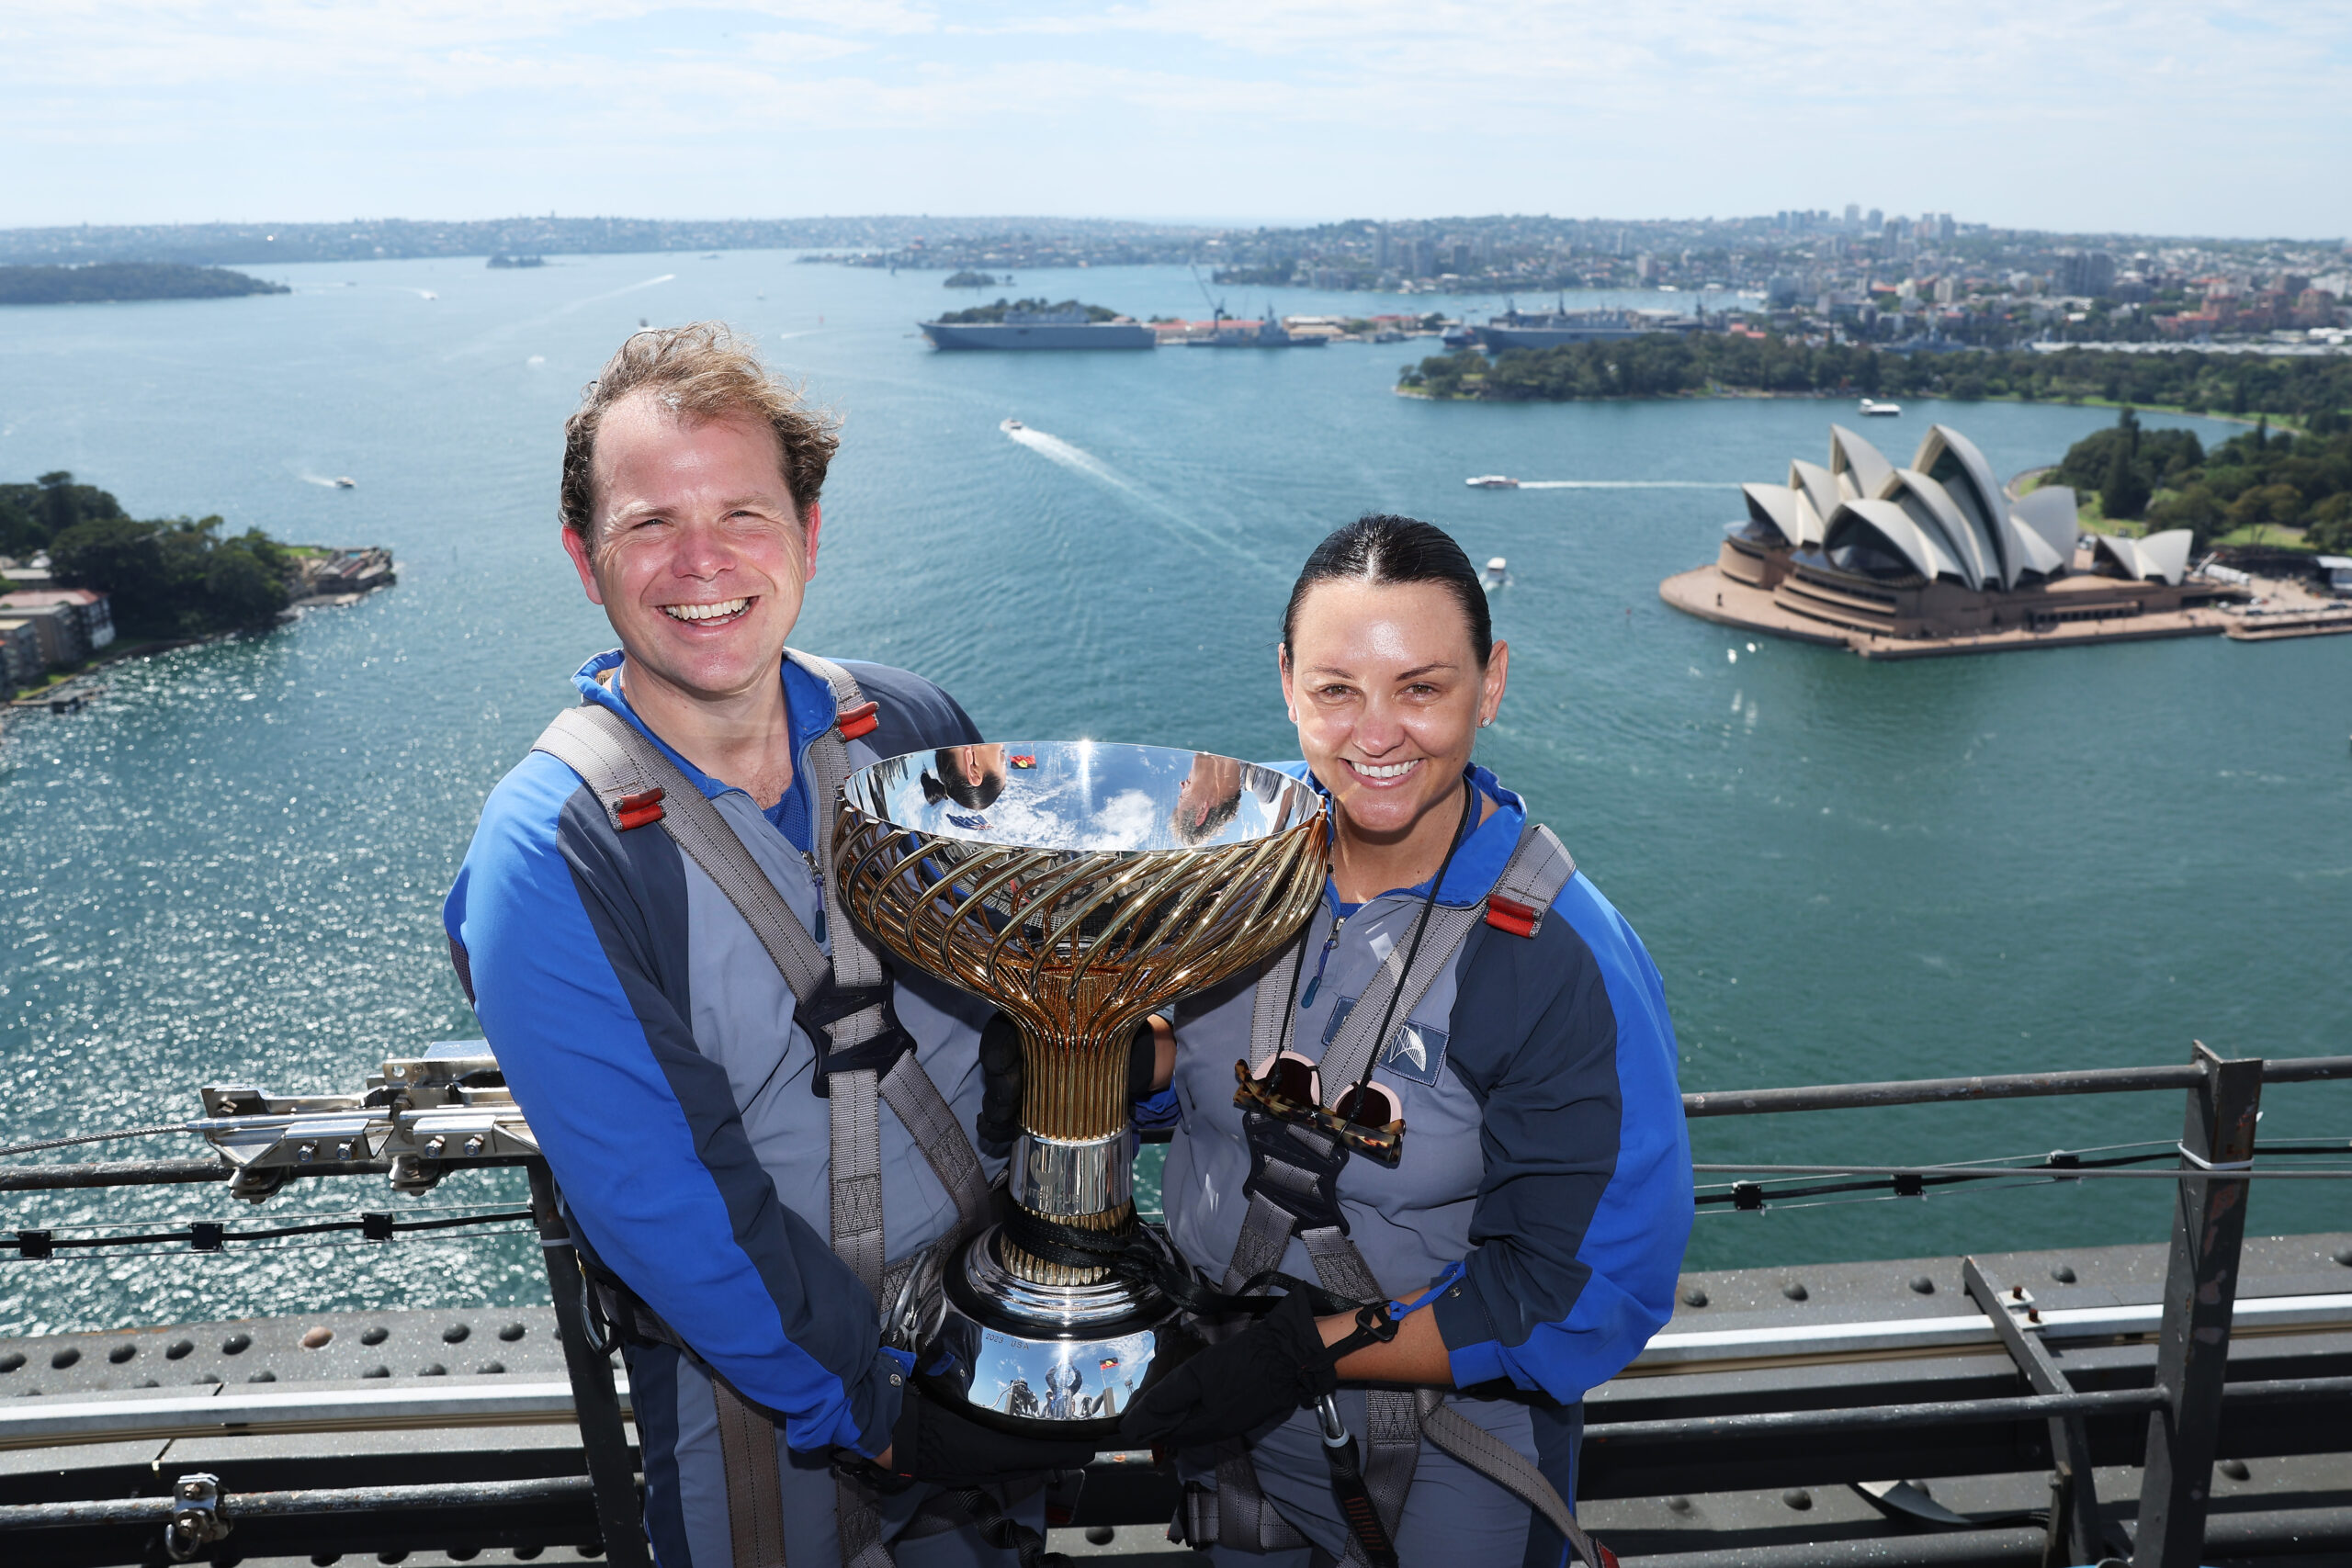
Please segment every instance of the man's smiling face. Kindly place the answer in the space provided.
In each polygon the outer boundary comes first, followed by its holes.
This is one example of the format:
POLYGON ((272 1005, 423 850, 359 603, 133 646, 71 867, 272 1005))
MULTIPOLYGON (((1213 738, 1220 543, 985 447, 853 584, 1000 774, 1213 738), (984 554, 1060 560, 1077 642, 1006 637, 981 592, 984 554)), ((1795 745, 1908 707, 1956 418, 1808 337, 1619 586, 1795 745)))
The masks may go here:
POLYGON ((702 419, 672 412, 654 389, 632 393, 609 408, 597 431, 594 465, 595 504, 590 542, 566 528, 563 540, 592 601, 604 606, 627 654, 631 689, 653 681, 693 701, 734 699, 777 681, 781 654, 814 572, 820 518, 817 507, 798 508, 785 479, 778 437, 764 421, 738 414, 702 419))

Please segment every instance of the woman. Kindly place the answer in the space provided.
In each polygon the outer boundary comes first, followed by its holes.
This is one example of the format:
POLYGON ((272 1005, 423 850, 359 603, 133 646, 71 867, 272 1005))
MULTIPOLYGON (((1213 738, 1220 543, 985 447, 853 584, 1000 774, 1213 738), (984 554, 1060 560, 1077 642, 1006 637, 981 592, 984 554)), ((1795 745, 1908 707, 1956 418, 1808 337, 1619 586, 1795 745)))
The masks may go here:
POLYGON ((1279 671, 1309 781, 1327 796, 1334 837, 1326 903, 1296 944, 1256 971, 1178 1005, 1165 1094, 1139 1109, 1178 1118, 1163 1185, 1170 1233, 1186 1258, 1232 1291, 1270 1267, 1350 1300, 1395 1302, 1385 1340, 1377 1314, 1312 1316, 1303 1292, 1253 1326, 1206 1349, 1136 1401, 1125 1434, 1183 1456, 1192 1535, 1224 1564, 1284 1568, 1348 1556, 1345 1474, 1329 1462, 1312 1402, 1338 1382, 1337 1412, 1361 1445, 1370 1499, 1404 1564, 1559 1562, 1564 1540, 1521 1497, 1537 1493, 1517 1454, 1571 1500, 1583 1393, 1618 1372, 1667 1319, 1692 1211, 1689 1150, 1676 1082, 1674 1040, 1657 971, 1628 925, 1471 751, 1504 700, 1510 661, 1468 558, 1442 530, 1410 519, 1370 515, 1330 535, 1309 558, 1285 609, 1279 671), (1475 1466, 1454 1456, 1481 1446, 1464 1421, 1502 1441, 1475 1466))

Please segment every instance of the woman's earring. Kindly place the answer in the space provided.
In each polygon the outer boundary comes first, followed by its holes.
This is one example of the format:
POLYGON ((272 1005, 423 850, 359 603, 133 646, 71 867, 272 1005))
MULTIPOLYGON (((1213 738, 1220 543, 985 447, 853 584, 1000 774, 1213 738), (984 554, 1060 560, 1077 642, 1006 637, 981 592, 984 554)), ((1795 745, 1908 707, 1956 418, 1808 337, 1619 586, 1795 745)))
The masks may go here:
POLYGON ((1480 718, 1478 728, 1483 728, 1490 727, 1493 722, 1492 715, 1480 718))

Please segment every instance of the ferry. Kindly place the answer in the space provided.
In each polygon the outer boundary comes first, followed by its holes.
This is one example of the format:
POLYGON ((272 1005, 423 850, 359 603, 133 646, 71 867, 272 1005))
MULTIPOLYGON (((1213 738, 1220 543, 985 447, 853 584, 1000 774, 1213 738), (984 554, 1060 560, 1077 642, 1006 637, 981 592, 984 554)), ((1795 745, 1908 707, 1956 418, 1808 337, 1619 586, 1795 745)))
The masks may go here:
POLYGON ((1866 397, 1860 400, 1859 412, 1862 416, 1883 417, 1897 417, 1902 413, 1901 404, 1894 402, 1880 402, 1866 397))
POLYGON ((1491 474, 1467 478, 1464 482, 1468 487, 1502 490, 1521 488, 1521 481, 1510 476, 1498 474, 1491 474))

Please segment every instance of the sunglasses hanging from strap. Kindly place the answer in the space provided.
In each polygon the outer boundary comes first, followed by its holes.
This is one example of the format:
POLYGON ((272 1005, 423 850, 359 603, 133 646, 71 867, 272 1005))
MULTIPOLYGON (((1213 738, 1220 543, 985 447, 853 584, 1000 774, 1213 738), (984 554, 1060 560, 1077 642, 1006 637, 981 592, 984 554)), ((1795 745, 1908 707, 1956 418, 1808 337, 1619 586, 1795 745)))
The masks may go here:
MULTIPOLYGON (((1396 1098, 1386 1087, 1372 1081, 1372 1071, 1389 1035, 1398 998, 1419 953, 1436 898, 1454 855, 1474 823, 1477 796, 1475 784, 1465 776, 1462 811, 1445 853, 1419 909, 1396 985, 1389 989, 1374 1048, 1358 1078, 1327 1108, 1318 1066, 1298 1053, 1280 1048, 1262 1076, 1252 1077, 1246 1062, 1237 1062, 1236 1106, 1262 1112, 1283 1122, 1314 1128, 1392 1168, 1399 1162, 1404 1125, 1396 1098)), ((1282 1034, 1286 1042, 1293 1017, 1300 1008, 1295 972, 1292 1006, 1285 1010, 1282 1034)))

